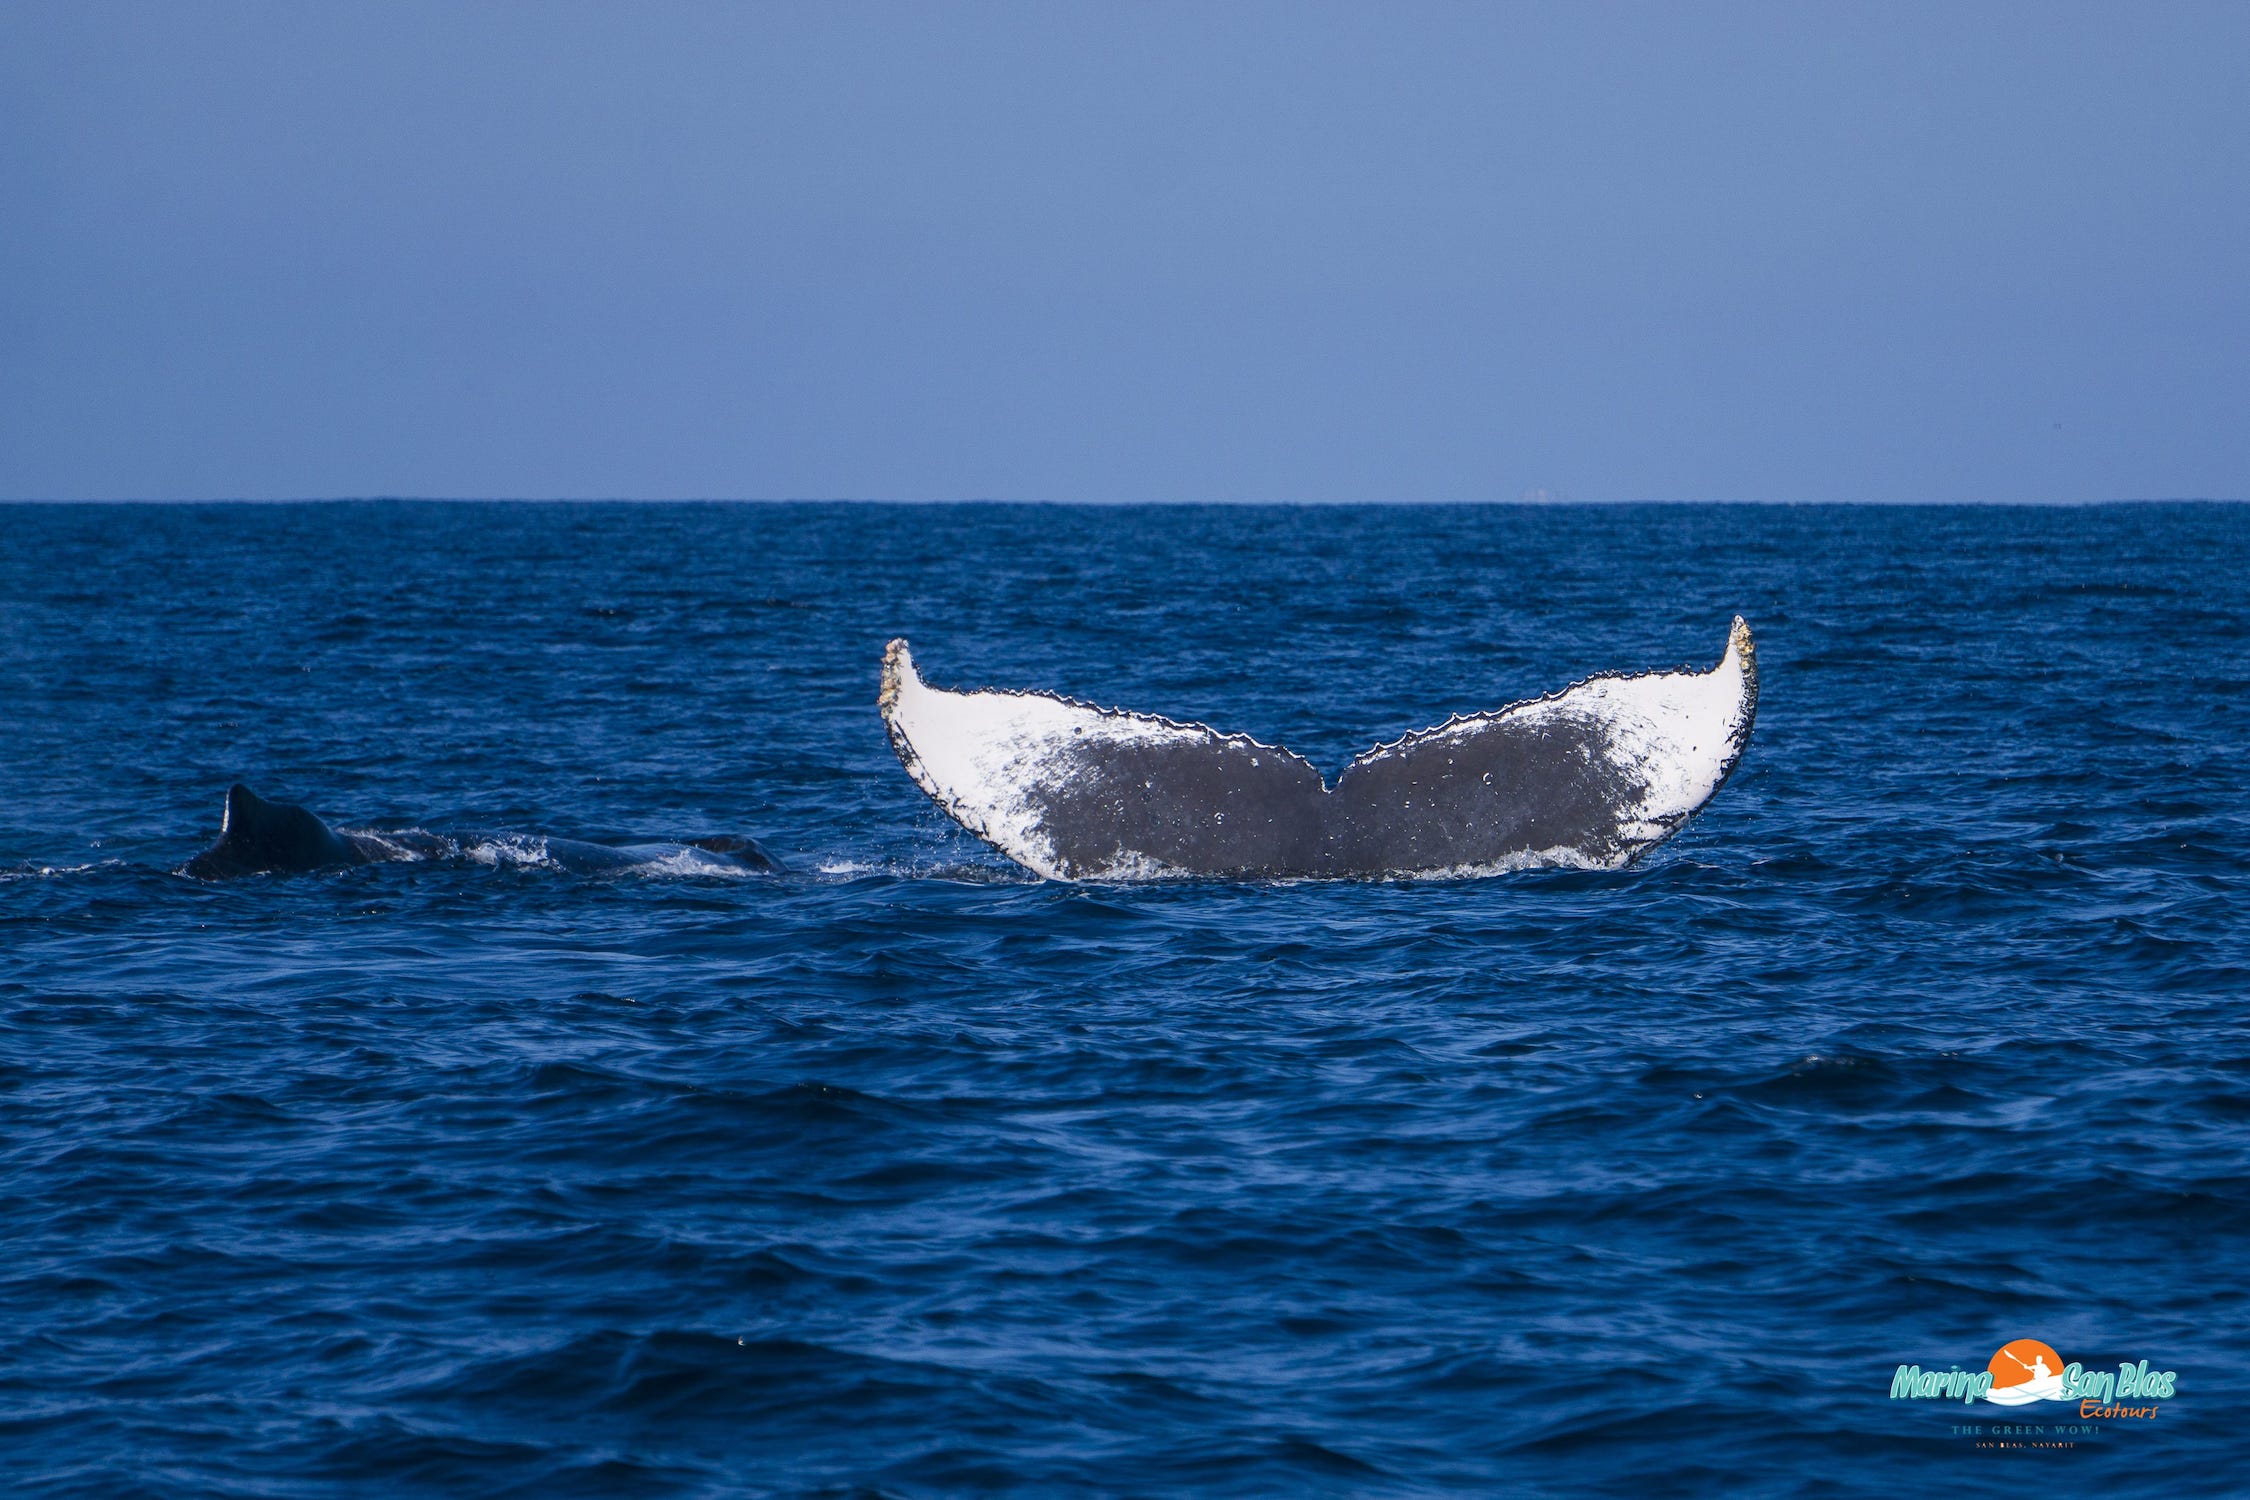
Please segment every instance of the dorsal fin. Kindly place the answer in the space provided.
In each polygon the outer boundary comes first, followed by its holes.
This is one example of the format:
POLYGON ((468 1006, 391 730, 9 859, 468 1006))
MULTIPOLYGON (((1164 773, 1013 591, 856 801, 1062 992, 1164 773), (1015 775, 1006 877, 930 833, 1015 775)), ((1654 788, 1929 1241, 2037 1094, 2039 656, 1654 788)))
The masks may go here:
POLYGON ((304 807, 264 800, 244 784, 235 783, 226 794, 219 839, 185 867, 185 874, 214 880, 257 873, 302 871, 366 862, 363 853, 304 807))

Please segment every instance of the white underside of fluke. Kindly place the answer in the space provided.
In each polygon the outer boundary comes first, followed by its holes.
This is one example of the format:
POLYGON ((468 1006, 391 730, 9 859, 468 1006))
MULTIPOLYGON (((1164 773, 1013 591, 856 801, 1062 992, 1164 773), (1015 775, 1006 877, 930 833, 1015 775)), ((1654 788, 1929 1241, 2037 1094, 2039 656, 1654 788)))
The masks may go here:
MULTIPOLYGON (((1038 790, 1059 784, 1073 774, 1072 753, 1091 742, 1203 742, 1213 732, 1156 717, 1094 707, 1043 693, 987 690, 964 693, 931 688, 918 676, 905 640, 893 640, 887 649, 880 705, 901 760, 921 788, 960 823, 1012 859, 1047 878, 1061 878, 1051 842, 1040 833, 1038 790)), ((1187 873, 1151 864, 1114 878, 1147 879, 1187 873)))
POLYGON ((1635 775, 1644 788, 1627 812, 1626 835, 1637 847, 1612 863, 1623 864, 1646 847, 1668 836, 1715 794, 1741 753, 1756 704, 1754 648, 1746 621, 1735 617, 1721 661, 1710 671, 1599 675, 1542 698, 1514 704, 1489 713, 1461 717, 1363 754, 1354 765, 1449 738, 1465 740, 1496 721, 1538 722, 1543 719, 1590 718, 1601 723, 1615 767, 1635 775))

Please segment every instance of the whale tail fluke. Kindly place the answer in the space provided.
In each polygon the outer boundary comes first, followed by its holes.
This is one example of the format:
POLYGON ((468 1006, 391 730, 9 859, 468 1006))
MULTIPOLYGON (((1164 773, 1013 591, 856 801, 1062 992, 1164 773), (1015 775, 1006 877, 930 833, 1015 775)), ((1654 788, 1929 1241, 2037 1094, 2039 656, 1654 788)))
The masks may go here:
POLYGON ((1045 878, 1123 880, 1179 875, 1274 879, 1476 875, 1541 865, 1619 868, 1677 831, 1726 782, 1748 746, 1758 697, 1754 648, 1746 620, 1733 618, 1722 659, 1711 669, 1596 675, 1545 696, 1406 735, 1356 757, 1331 788, 1301 756, 1241 735, 1035 692, 933 689, 917 672, 904 640, 888 643, 879 694, 880 712, 904 769, 948 815, 1007 856, 1045 878))

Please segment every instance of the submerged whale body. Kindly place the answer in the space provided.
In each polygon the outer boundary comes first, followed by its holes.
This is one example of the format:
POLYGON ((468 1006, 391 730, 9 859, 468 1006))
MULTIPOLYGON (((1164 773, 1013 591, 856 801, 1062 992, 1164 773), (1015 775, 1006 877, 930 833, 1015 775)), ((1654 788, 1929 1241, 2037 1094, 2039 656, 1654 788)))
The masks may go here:
POLYGON ((378 863, 474 856, 474 851, 505 849, 524 862, 548 864, 579 874, 620 873, 636 869, 657 869, 686 874, 781 870, 781 864, 754 840, 739 836, 719 836, 680 843, 603 844, 578 840, 498 834, 474 834, 455 839, 416 830, 383 833, 335 830, 304 807, 265 800, 238 782, 227 795, 219 839, 185 866, 183 873, 202 879, 225 879, 264 873, 293 873, 378 863))
POLYGON ((904 639, 888 643, 879 703, 893 746, 912 778, 955 820, 1010 858, 1045 878, 1101 882, 1176 876, 1276 879, 1483 875, 1536 866, 1622 867, 1679 829, 1726 781, 1747 747, 1758 699, 1754 649, 1747 623, 1736 617, 1721 661, 1710 671, 1597 675, 1542 698, 1452 720, 1361 754, 1330 787, 1303 757, 1248 737, 1035 692, 936 690, 920 679, 904 639))

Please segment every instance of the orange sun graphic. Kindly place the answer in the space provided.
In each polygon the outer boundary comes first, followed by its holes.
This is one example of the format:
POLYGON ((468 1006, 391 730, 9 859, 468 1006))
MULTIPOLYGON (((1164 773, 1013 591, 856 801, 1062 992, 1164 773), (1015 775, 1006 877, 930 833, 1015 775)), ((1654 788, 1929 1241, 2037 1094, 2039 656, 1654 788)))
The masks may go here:
POLYGON ((2047 1376, 2058 1374, 2064 1369, 2064 1363, 2052 1347, 2035 1339, 2024 1338, 2011 1341, 1994 1354, 1988 1365, 1994 1388, 2014 1387, 2047 1376))

